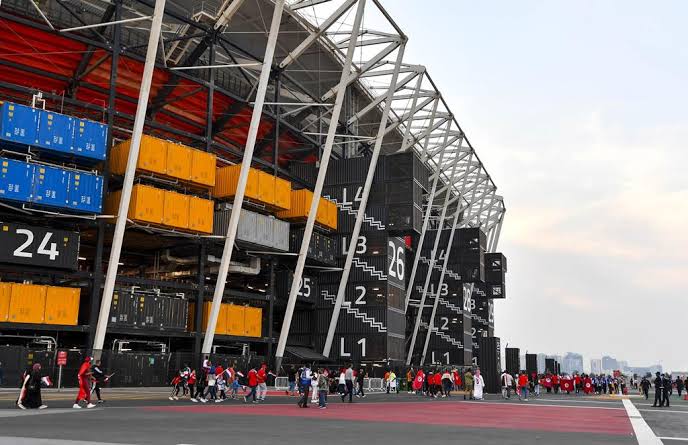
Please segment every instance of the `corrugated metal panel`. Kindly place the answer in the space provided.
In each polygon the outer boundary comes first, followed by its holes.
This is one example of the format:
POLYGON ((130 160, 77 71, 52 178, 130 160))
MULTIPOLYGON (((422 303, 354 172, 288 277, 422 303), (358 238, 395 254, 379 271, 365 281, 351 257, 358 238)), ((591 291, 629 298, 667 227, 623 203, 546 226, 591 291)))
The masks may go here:
POLYGON ((58 113, 42 110, 38 110, 38 137, 37 146, 54 151, 65 153, 73 153, 74 124, 75 120, 72 117, 58 113))
POLYGON ((478 361, 486 386, 486 392, 491 393, 497 393, 500 389, 499 376, 501 372, 500 338, 495 337, 483 337, 478 340, 480 353, 478 361))
POLYGON ((97 122, 84 119, 76 119, 75 124, 74 138, 73 145, 74 151, 77 155, 98 160, 104 160, 106 157, 106 146, 108 129, 107 125, 97 122))
POLYGON ((32 202, 42 205, 66 208, 68 201, 68 191, 69 173, 65 170, 58 168, 41 165, 36 165, 35 169, 32 202))
MULTIPOLYGON (((297 300, 309 303, 315 303, 320 294, 317 275, 303 275, 302 280, 302 284, 297 295, 297 300)), ((277 271, 276 278, 276 296, 278 300, 285 301, 288 299, 293 279, 293 272, 290 270, 277 271)))
POLYGON ((103 178, 98 175, 80 172, 71 171, 69 174, 68 199, 67 206, 72 209, 85 212, 101 214, 102 210, 102 204, 103 178))
POLYGON ((190 181, 193 183, 209 187, 214 187, 216 182, 216 168, 217 158, 215 154, 205 152, 198 150, 192 150, 192 165, 190 181))
MULTIPOLYGON (((276 250, 289 251, 289 223, 276 219, 272 216, 260 214, 242 209, 237 230, 237 241, 243 242, 276 250)), ((213 231, 215 235, 225 236, 231 215, 231 206, 224 206, 215 212, 214 219, 213 231)))
POLYGON ((166 158, 167 156, 166 175, 187 182, 191 180, 192 162, 193 149, 184 145, 170 142, 166 142, 167 151, 166 158))
POLYGON ((519 348, 505 348, 505 357, 506 365, 505 369, 512 375, 518 373, 521 371, 519 354, 520 352, 519 348))
POLYGON ((23 162, 4 158, 0 158, 0 198, 3 199, 24 202, 30 202, 32 199, 34 170, 36 166, 23 162))
MULTIPOLYGON (((317 232, 313 232, 307 254, 307 258, 331 265, 335 263, 335 257, 337 253, 336 242, 331 238, 317 232)), ((303 228, 298 228, 290 231, 290 251, 295 252, 299 252, 302 241, 304 230, 303 228)))
POLYGON ((45 324, 68 325, 77 325, 80 299, 80 288, 71 288, 48 286, 46 294, 45 313, 45 324))
POLYGON ((4 102, 0 107, 0 138, 7 141, 19 144, 33 145, 37 143, 38 139, 38 110, 22 105, 9 102, 4 102))
POLYGON ((45 315, 45 306, 47 286, 12 283, 11 290, 8 321, 14 323, 43 323, 45 315))
MULTIPOLYGON (((336 185, 352 183, 364 183, 370 166, 371 157, 366 156, 337 160, 332 160, 329 162, 328 169, 325 181, 325 185, 336 185)), ((384 171, 385 161, 385 157, 380 157, 378 160, 373 181, 378 182, 383 181, 385 176, 384 171)))
POLYGON ((123 291, 124 292, 117 291, 113 294, 113 298, 110 311, 109 325, 129 327, 136 326, 137 300, 131 292, 123 291))
POLYGON ((0 322, 7 322, 9 317, 9 311, 11 292, 11 283, 0 283, 0 322))

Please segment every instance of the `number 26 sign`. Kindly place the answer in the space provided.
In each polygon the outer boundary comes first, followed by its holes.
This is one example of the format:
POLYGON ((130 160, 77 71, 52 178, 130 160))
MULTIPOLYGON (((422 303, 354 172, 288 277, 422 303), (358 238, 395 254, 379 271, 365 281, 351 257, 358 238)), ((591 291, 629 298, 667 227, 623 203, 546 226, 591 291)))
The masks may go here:
POLYGON ((0 262, 33 266, 67 269, 76 269, 77 265, 79 246, 79 234, 75 232, 10 223, 0 223, 0 262))

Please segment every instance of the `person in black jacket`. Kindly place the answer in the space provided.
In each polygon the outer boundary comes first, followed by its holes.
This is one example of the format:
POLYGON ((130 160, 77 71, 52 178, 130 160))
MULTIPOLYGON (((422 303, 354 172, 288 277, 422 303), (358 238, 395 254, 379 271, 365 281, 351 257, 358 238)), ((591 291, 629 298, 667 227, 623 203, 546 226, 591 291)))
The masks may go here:
POLYGON ((663 398, 663 378, 658 371, 656 372, 656 376, 654 380, 655 393, 655 397, 654 402, 652 406, 655 407, 662 407, 664 403, 663 398))
POLYGON ((104 403, 104 401, 101 397, 101 393, 100 390, 105 381, 105 374, 102 369, 102 365, 100 360, 96 360, 92 368, 93 385, 91 389, 91 393, 95 392, 99 403, 104 403))
POLYGON ((366 373, 364 368, 360 368, 356 377, 356 383, 358 387, 358 392, 356 396, 359 397, 365 398, 366 396, 364 392, 364 381, 366 374, 366 373))
POLYGON ((642 393, 645 397, 646 400, 648 400, 649 394, 649 389, 651 385, 650 381, 647 377, 643 377, 640 383, 640 388, 641 386, 642 393))
POLYGON ((668 374, 663 376, 663 383, 662 381, 663 389, 663 397, 662 406, 666 405, 668 408, 670 405, 670 397, 672 390, 672 381, 671 376, 668 374))
POLYGON ((684 387, 684 382, 680 375, 676 380, 676 386, 677 392, 679 397, 681 397, 684 387))

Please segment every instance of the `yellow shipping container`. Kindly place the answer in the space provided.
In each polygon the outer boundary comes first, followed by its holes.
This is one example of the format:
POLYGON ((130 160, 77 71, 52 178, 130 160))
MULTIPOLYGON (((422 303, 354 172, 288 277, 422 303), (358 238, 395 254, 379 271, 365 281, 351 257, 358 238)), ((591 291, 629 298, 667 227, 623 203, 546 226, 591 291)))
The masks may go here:
POLYGON ((187 324, 187 332, 191 332, 195 331, 195 304, 194 302, 190 302, 188 303, 187 324))
POLYGON ((170 191, 164 191, 163 219, 162 224, 169 227, 183 229, 188 229, 189 225, 190 201, 189 196, 170 191))
POLYGON ((307 189, 300 189, 298 190, 292 190, 290 198, 291 204, 289 209, 277 212, 276 216, 281 219, 300 219, 307 218, 313 195, 311 191, 307 189))
MULTIPOLYGON (((147 135, 142 135, 137 166, 137 170, 162 175, 167 175, 167 141, 147 135)), ((113 173, 121 175, 125 173, 131 140, 127 140, 112 147, 110 157, 110 168, 113 173)))
POLYGON ((325 207, 323 218, 321 222, 324 226, 334 230, 338 229, 337 228, 337 223, 338 209, 335 203, 325 198, 321 198, 320 207, 325 207))
POLYGON ((275 176, 260 170, 258 170, 258 201, 273 207, 275 203, 275 176))
POLYGON ((14 323, 44 323, 46 295, 46 290, 47 286, 22 284, 13 283, 11 286, 11 291, 8 321, 14 323))
POLYGON ((275 177, 275 194, 274 207, 280 210, 289 210, 291 207, 291 182, 277 177, 275 177))
MULTIPOLYGON (((241 164, 218 168, 216 172, 216 183, 213 192, 213 196, 221 198, 229 197, 233 197, 236 193, 241 166, 241 164)), ((249 171, 245 192, 245 198, 255 200, 259 200, 259 171, 252 168, 249 171)))
POLYGON ((245 319, 245 336, 250 337, 262 337, 262 308, 245 307, 245 319))
MULTIPOLYGON (((166 191, 149 186, 138 184, 133 187, 128 214, 128 218, 134 221, 145 223, 163 224, 164 195, 166 191)), ((106 214, 117 214, 118 209, 121 196, 121 191, 109 193, 105 201, 105 210, 106 214)))
POLYGON ((77 325, 80 297, 80 288, 72 288, 48 286, 46 294, 45 313, 45 324, 68 325, 77 325))
POLYGON ((7 322, 9 317, 9 311, 11 291, 11 283, 0 283, 0 322, 7 322))
MULTIPOLYGON (((215 330, 215 334, 223 335, 227 335, 227 308, 229 305, 225 304, 221 304, 220 310, 215 330)), ((211 302, 204 302, 204 309, 202 321, 204 333, 207 328, 210 315, 211 306, 211 302)))
POLYGON ((195 232, 210 234, 213 229, 213 213, 214 203, 213 201, 196 197, 191 197, 189 201, 189 220, 188 229, 195 232))
POLYGON ((192 164, 190 181, 193 183, 209 187, 214 187, 216 184, 216 167, 217 159, 216 155, 198 150, 192 150, 192 164))
POLYGON ((167 161, 166 174, 171 177, 179 179, 187 182, 191 180, 192 162, 192 157, 193 149, 184 145, 168 142, 167 145, 167 161))
POLYGON ((243 306, 233 305, 229 304, 227 310, 227 331, 228 335, 241 336, 245 336, 245 307, 243 306))

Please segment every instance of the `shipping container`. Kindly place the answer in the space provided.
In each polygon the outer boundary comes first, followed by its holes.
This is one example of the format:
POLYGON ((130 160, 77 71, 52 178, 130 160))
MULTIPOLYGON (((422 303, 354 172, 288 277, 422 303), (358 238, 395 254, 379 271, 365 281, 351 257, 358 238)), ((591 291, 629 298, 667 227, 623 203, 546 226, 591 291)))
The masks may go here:
MULTIPOLYGON (((277 213, 278 218, 294 221, 305 221, 308 217, 313 196, 312 191, 305 189, 291 190, 291 208, 288 210, 284 210, 277 213)), ((337 226, 337 207, 335 203, 321 196, 316 216, 316 223, 328 229, 336 230, 337 226)))
POLYGON ((171 142, 167 142, 167 157, 166 175, 183 181, 188 182, 191 180, 192 160, 192 153, 193 149, 184 145, 171 142))
POLYGON ((260 308, 251 307, 247 306, 245 309, 245 330, 244 336, 249 337, 262 337, 262 309, 260 308))
POLYGON ((520 348, 511 348, 507 347, 505 350, 505 368, 508 373, 512 375, 517 374, 521 371, 520 362, 520 348))
MULTIPOLYGON (((242 209, 237 229, 237 241, 256 246, 260 246, 276 250, 285 251, 289 251, 289 223, 277 219, 272 216, 257 213, 242 209)), ((214 234, 218 236, 226 236, 227 230, 231 216, 231 205, 227 204, 220 204, 214 215, 214 224, 213 226, 214 234)))
POLYGON ((9 102, 0 103, 0 138, 6 141, 18 144, 27 145, 35 145, 38 141, 38 110, 34 108, 9 102))
POLYGON ((68 198, 67 207, 71 209, 89 213, 94 213, 98 214, 102 213, 102 206, 103 178, 99 175, 81 172, 69 171, 68 198))
MULTIPOLYGON (((216 182, 213 191, 213 196, 220 198, 231 198, 236 194, 241 167, 241 163, 236 165, 228 166, 217 168, 216 173, 216 182)), ((259 181, 260 171, 256 169, 251 168, 249 169, 244 198, 250 200, 260 202, 259 181)))
POLYGON ((138 301, 134 294, 129 291, 115 291, 113 294, 113 296, 110 310, 109 325, 120 327, 132 327, 136 326, 138 307, 138 301))
POLYGON ((188 227, 190 231, 207 234, 213 233, 213 216, 214 201, 191 196, 189 200, 189 222, 188 227))
POLYGON ((526 362, 526 370, 529 377, 530 379, 533 374, 537 374, 538 372, 537 361, 537 355, 535 354, 525 354, 526 362))
MULTIPOLYGON (((386 214, 386 210, 384 206, 376 206, 368 205, 365 211, 363 222, 361 226, 361 230, 363 233, 374 232, 382 232, 385 230, 386 214)), ((340 207, 338 215, 337 231, 341 233, 350 233, 353 231, 357 214, 357 210, 340 207)))
POLYGON ((32 194, 32 202, 40 205, 64 208, 68 206, 68 194, 69 172, 63 169, 41 165, 36 165, 35 169, 32 194))
POLYGON ((44 323, 47 286, 13 283, 11 287, 11 291, 8 321, 14 323, 44 323))
POLYGON ((161 328, 164 330, 177 331, 185 331, 187 327, 188 309, 188 300, 185 298, 165 296, 161 296, 160 300, 162 316, 161 328))
POLYGON ((80 119, 76 118, 74 123, 75 127, 74 133, 73 148, 74 153, 80 156, 90 158, 97 160, 105 160, 107 151, 107 142, 108 126, 104 124, 86 119, 80 119))
POLYGON ((42 148, 57 152, 70 154, 73 153, 74 125, 75 121, 73 117, 50 111, 42 110, 38 110, 38 139, 36 145, 42 148))
POLYGON ((209 153, 199 150, 192 150, 192 164, 190 181, 195 184, 206 187, 214 187, 216 183, 216 168, 217 158, 215 154, 209 153))
MULTIPOLYGON (((228 331, 227 326, 227 322, 228 304, 223 303, 220 307, 215 329, 215 334, 222 335, 226 335, 228 331)), ((205 302, 203 307, 202 326, 203 332, 205 332, 208 326, 211 310, 211 302, 205 302)))
POLYGON ((280 210, 285 210, 291 208, 291 195, 292 187, 291 182, 284 179, 278 177, 274 177, 275 186, 275 196, 274 205, 275 209, 280 210))
POLYGON ((0 282, 0 322, 7 322, 9 319, 9 311, 12 283, 4 283, 0 282))
POLYGON ((431 175, 429 167, 422 162, 417 153, 413 152, 404 152, 385 156, 385 180, 393 183, 405 179, 410 179, 417 182, 426 190, 430 190, 430 177, 431 175))
MULTIPOLYGON (((317 275, 303 275, 297 296, 297 301, 301 301, 307 303, 315 304, 319 297, 320 292, 317 275)), ((284 270, 276 272, 276 299, 282 302, 286 302, 290 293, 293 280, 293 272, 290 270, 284 270)))
POLYGON ((33 186, 33 182, 35 166, 28 163, 6 158, 0 158, 0 199, 10 200, 24 202, 29 202, 32 200, 33 186))
MULTIPOLYGON (((142 172, 166 176, 167 170, 168 145, 167 141, 144 134, 141 138, 139 153, 136 170, 142 172)), ((125 173, 130 149, 131 140, 127 140, 117 144, 111 149, 110 156, 110 165, 112 173, 122 175, 125 173)))
POLYGON ((162 224, 168 227, 185 230, 189 228, 190 200, 189 196, 170 191, 164 191, 163 218, 162 224))
POLYGON ((294 177, 299 179, 312 189, 315 184, 318 171, 317 167, 314 164, 295 161, 291 161, 288 169, 290 174, 294 177))
POLYGON ((245 306, 241 306, 237 305, 229 304, 226 309, 226 316, 227 334, 234 336, 244 336, 246 331, 245 322, 245 306))
POLYGON ((497 393, 501 390, 500 379, 499 377, 502 371, 501 362, 500 338, 496 337, 481 337, 478 342, 478 347, 479 351, 478 362, 485 384, 485 391, 488 393, 497 393))
MULTIPOLYGON (((366 179, 370 166, 371 157, 366 156, 364 157, 356 157, 337 160, 333 159, 329 161, 327 173, 325 181, 325 186, 355 183, 364 183, 366 179)), ((375 184, 385 180, 385 174, 384 172, 386 160, 389 156, 382 156, 378 159, 373 181, 375 184)))
MULTIPOLYGON (((404 358, 400 356, 394 357, 390 356, 389 352, 393 352, 397 353, 402 352, 398 346, 398 341, 393 351, 388 351, 388 342, 389 336, 378 334, 366 334, 353 333, 347 334, 335 335, 330 355, 330 358, 339 362, 346 362, 351 361, 355 363, 359 363, 363 361, 376 361, 399 360, 404 358)), ((324 345, 325 336, 315 336, 316 351, 321 351, 324 345)))
MULTIPOLYGON (((307 258, 326 264, 331 265, 335 264, 338 251, 336 246, 336 242, 333 238, 317 232, 313 232, 311 238, 307 252, 307 258)), ((299 252, 303 240, 304 228, 298 228, 291 231, 290 238, 289 250, 293 252, 299 252)))
POLYGON ((80 299, 80 289, 63 287, 48 286, 46 292, 45 315, 45 323, 59 325, 77 325, 80 299))
POLYGON ((275 200, 275 177, 272 175, 263 171, 259 170, 258 173, 258 201, 269 205, 274 206, 275 200))
MULTIPOLYGON (((142 223, 148 223, 160 225, 163 223, 164 191, 153 187, 139 184, 133 186, 128 214, 128 218, 134 221, 142 223)), ((106 199, 105 206, 106 213, 112 215, 117 215, 121 196, 121 191, 109 193, 106 199)))

